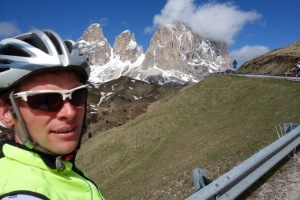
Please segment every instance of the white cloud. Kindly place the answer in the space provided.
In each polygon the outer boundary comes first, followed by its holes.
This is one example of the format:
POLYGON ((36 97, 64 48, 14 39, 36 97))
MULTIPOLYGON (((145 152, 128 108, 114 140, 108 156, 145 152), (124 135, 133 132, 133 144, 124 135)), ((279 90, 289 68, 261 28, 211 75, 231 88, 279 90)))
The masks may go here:
POLYGON ((21 31, 19 29, 14 23, 6 21, 2 21, 1 23, 0 21, 0 37, 7 37, 15 35, 20 33, 21 31))
POLYGON ((156 27, 154 26, 151 27, 149 26, 145 28, 144 31, 146 33, 151 33, 155 31, 156 29, 156 27))
POLYGON ((252 46, 247 45, 237 50, 235 50, 230 52, 230 57, 232 61, 235 60, 237 61, 239 65, 245 62, 246 61, 258 56, 262 55, 270 51, 270 49, 269 48, 265 46, 260 46, 258 45, 252 46))
POLYGON ((149 32, 154 29, 158 26, 167 24, 175 21, 179 21, 184 23, 188 25, 193 31, 206 38, 219 41, 225 41, 229 45, 233 44, 235 35, 242 29, 245 24, 252 22, 260 18, 260 14, 255 11, 242 11, 236 6, 231 3, 217 3, 211 2, 204 4, 200 5, 196 5, 193 0, 169 0, 165 6, 161 11, 159 15, 154 16, 153 24, 152 27, 147 27, 144 32, 149 32))

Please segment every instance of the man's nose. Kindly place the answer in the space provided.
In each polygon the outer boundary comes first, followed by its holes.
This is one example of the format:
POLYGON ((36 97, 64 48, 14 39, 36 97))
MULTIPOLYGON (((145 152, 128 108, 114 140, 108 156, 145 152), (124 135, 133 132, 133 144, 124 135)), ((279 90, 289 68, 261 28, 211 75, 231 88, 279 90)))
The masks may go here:
POLYGON ((61 108, 58 112, 57 114, 58 118, 62 118, 71 119, 76 115, 76 110, 72 105, 68 97, 63 103, 62 107, 61 108))

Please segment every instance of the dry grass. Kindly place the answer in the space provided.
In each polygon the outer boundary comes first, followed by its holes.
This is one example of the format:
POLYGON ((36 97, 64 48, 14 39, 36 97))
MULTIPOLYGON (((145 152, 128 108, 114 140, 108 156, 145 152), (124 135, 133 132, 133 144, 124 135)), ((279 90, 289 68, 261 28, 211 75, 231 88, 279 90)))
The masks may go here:
POLYGON ((191 194, 193 187, 192 177, 184 180, 184 185, 175 188, 180 191, 182 195, 175 195, 169 192, 158 192, 165 188, 171 189, 175 187, 174 182, 180 182, 183 174, 191 172, 194 167, 203 167, 207 169, 208 176, 214 179, 249 157, 278 138, 274 127, 280 124, 291 122, 295 123, 300 121, 300 115, 298 111, 300 104, 300 90, 299 83, 290 82, 283 80, 261 79, 254 79, 242 77, 224 76, 209 76, 199 83, 184 89, 167 101, 163 101, 159 104, 155 103, 148 112, 136 118, 117 128, 101 133, 84 143, 77 159, 79 163, 93 178, 100 188, 106 199, 183 199, 191 194))

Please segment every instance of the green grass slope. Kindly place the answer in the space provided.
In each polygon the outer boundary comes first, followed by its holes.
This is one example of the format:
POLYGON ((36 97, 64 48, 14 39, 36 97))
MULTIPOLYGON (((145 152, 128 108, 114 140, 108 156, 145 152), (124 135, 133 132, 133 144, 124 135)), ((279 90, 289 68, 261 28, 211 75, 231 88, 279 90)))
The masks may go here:
POLYGON ((148 112, 136 118, 121 126, 97 135, 84 143, 77 158, 78 163, 88 172, 100 188, 105 198, 109 200, 132 199, 183 199, 193 193, 192 169, 196 167, 202 167, 207 170, 207 174, 211 179, 215 179, 272 142, 279 138, 275 126, 278 130, 280 124, 292 122, 300 123, 300 90, 299 83, 272 79, 256 79, 234 76, 217 75, 206 77, 203 81, 183 89, 170 99, 158 102, 151 106, 148 112))

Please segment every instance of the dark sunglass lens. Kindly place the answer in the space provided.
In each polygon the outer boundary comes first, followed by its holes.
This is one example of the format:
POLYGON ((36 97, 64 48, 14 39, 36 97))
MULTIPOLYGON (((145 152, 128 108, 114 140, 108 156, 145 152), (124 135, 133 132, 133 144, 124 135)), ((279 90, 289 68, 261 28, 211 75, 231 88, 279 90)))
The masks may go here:
POLYGON ((87 100, 88 92, 87 88, 82 88, 77 90, 72 93, 72 99, 70 99, 72 105, 75 106, 79 106, 83 105, 86 101, 87 100))
POLYGON ((44 105, 46 101, 47 95, 45 94, 36 94, 32 96, 27 96, 27 104, 33 109, 40 109, 40 107, 45 107, 44 105))
POLYGON ((62 95, 58 93, 51 93, 53 94, 49 94, 47 99, 48 111, 52 111, 55 112, 61 109, 61 108, 63 104, 63 102, 62 95))
POLYGON ((58 111, 61 107, 63 103, 61 94, 51 93, 47 93, 49 94, 36 94, 32 96, 28 96, 27 99, 27 104, 33 109, 38 109, 48 111, 58 111))

